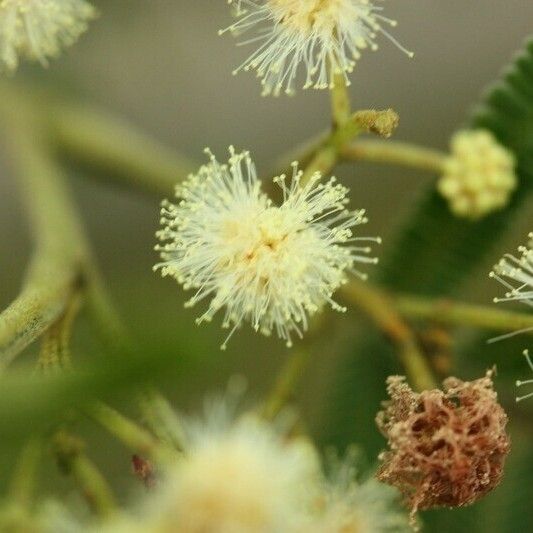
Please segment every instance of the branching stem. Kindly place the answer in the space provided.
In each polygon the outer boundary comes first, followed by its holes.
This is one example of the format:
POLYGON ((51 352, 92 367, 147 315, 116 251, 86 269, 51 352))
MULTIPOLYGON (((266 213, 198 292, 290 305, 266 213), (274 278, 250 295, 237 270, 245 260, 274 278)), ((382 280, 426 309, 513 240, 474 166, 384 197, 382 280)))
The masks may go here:
POLYGON ((438 174, 443 172, 446 158, 446 154, 434 150, 403 142, 394 141, 366 140, 359 140, 351 144, 344 146, 340 151, 340 157, 345 160, 356 161, 366 161, 396 165, 420 169, 438 174))
POLYGON ((9 127, 9 140, 13 170, 17 177, 30 220, 30 224, 36 248, 20 294, 0 316, 0 370, 6 366, 24 349, 59 319, 64 314, 73 295, 78 291, 83 280, 83 269, 90 259, 87 245, 76 214, 72 209, 61 171, 49 155, 42 138, 43 132, 34 109, 25 106, 25 100, 10 101, 11 94, 2 92, 3 102, 0 111, 5 122, 9 127))
POLYGON ((413 387, 419 391, 436 388, 437 384, 427 360, 420 350, 414 334, 397 311, 388 296, 383 292, 363 282, 355 281, 348 285, 342 290, 342 294, 347 301, 365 312, 376 324, 382 332, 386 334, 397 348, 400 360, 413 387))

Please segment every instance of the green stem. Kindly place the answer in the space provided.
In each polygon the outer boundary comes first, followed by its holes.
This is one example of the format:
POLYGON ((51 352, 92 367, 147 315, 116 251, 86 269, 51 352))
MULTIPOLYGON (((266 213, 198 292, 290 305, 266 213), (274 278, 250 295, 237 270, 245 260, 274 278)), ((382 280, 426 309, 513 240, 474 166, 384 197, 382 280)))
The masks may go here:
POLYGON ((161 461, 165 462, 173 457, 177 457, 177 454, 169 449, 161 443, 147 431, 117 411, 102 403, 97 403, 88 408, 89 414, 109 432, 134 452, 142 455, 146 455, 157 461, 161 461))
POLYGON ((334 129, 338 128, 348 121, 351 113, 351 102, 345 77, 341 74, 337 73, 333 75, 333 86, 331 89, 331 100, 332 114, 334 129))
POLYGON ((36 339, 63 315, 82 281, 83 266, 89 261, 88 248, 76 214, 72 209, 62 173, 46 151, 36 110, 25 105, 25 101, 16 99, 10 93, 2 91, 2 115, 9 128, 9 142, 11 149, 11 159, 30 218, 30 223, 36 248, 20 294, 0 316, 0 369, 9 364, 22 350, 36 339))
POLYGON ((437 388, 437 384, 427 360, 420 350, 414 334, 398 313, 389 297, 384 293, 364 282, 354 281, 342 289, 342 294, 346 301, 365 312, 375 323, 382 332, 386 334, 397 349, 399 358, 411 383, 416 390, 420 391, 437 388))
POLYGON ((182 423, 174 410, 167 400, 159 393, 153 389, 149 389, 141 394, 139 402, 142 414, 147 425, 160 441, 179 451, 183 450, 185 438, 182 423))
POLYGON ((337 162, 339 155, 349 143, 361 134, 367 132, 372 132, 384 137, 389 137, 397 126, 399 119, 398 115, 393 110, 389 109, 380 111, 376 110, 364 110, 355 112, 346 120, 342 124, 335 127, 328 137, 326 137, 316 151, 314 156, 305 169, 302 179, 302 183, 306 183, 312 175, 319 171, 323 176, 332 170, 337 162))
POLYGON ((81 303, 81 295, 78 294, 71 299, 64 314, 49 329, 45 331, 42 337, 38 363, 40 368, 44 372, 52 372, 71 367, 71 360, 70 343, 74 321, 79 311, 81 303))
POLYGON ((113 494, 107 482, 101 473, 91 460, 85 454, 81 453, 75 456, 72 461, 71 468, 72 474, 83 494, 90 506, 96 514, 104 518, 109 516, 115 512, 116 504, 113 494))
POLYGON ((498 332, 508 333, 524 330, 524 333, 533 334, 533 314, 512 312, 478 305, 474 305, 447 299, 435 299, 404 295, 391 297, 395 308, 403 316, 414 319, 423 319, 446 325, 477 327, 498 332))
POLYGON ((266 400, 261 412, 262 416, 269 421, 273 420, 290 399, 296 387, 296 385, 300 380, 309 361, 311 353, 310 347, 304 348, 295 348, 287 357, 276 379, 275 383, 266 400))
POLYGON ((58 463, 59 468, 66 474, 71 475, 75 481, 80 491, 95 514, 105 518, 111 515, 116 510, 116 503, 113 494, 104 477, 98 469, 85 453, 83 441, 77 437, 64 430, 60 430, 54 437, 54 448, 58 463))
POLYGON ((341 158, 353 161, 367 161, 391 164, 421 169, 439 174, 443 172, 446 159, 446 154, 430 149, 403 142, 391 141, 386 142, 377 140, 360 140, 352 144, 343 147, 340 151, 341 158))
POLYGON ((9 491, 9 496, 12 501, 15 501, 23 507, 28 507, 31 503, 35 487, 36 478, 38 469, 41 459, 42 448, 40 439, 36 438, 32 438, 22 449, 19 460, 15 467, 14 473, 11 480, 9 491))
POLYGON ((195 164, 178 155, 147 136, 139 132, 126 122, 89 107, 61 104, 51 105, 50 122, 54 141, 60 153, 92 172, 101 173, 114 178, 119 182, 134 183, 138 189, 156 193, 161 197, 171 195, 176 184, 197 168, 195 164))

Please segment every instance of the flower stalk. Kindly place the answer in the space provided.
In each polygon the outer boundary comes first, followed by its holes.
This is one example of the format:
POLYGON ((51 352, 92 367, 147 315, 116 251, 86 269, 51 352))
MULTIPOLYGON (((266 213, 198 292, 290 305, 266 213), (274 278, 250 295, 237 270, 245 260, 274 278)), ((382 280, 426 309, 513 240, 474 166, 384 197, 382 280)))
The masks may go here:
POLYGON ((55 436, 54 441, 55 452, 59 467, 67 474, 72 476, 93 512, 103 518, 110 516, 115 511, 116 503, 113 494, 107 482, 102 474, 85 453, 83 441, 64 430, 60 430, 55 436))
POLYGON ((9 499, 25 508, 30 506, 35 488, 37 475, 42 455, 42 444, 40 438, 32 437, 22 449, 11 479, 9 489, 9 499))
POLYGON ((438 386, 429 364, 419 347, 414 333, 394 307, 393 303, 385 293, 375 288, 370 287, 363 283, 354 281, 340 291, 347 302, 362 310, 372 319, 382 332, 386 334, 397 348, 399 358, 413 387, 418 391, 433 389, 438 386))
POLYGON ((369 139, 355 141, 343 147, 340 152, 341 159, 349 161, 364 161, 388 164, 409 167, 440 174, 444 171, 445 162, 447 157, 444 153, 431 149, 408 143, 396 141, 384 141, 369 139))
POLYGON ((134 452, 151 458, 157 462, 166 462, 172 457, 176 457, 177 453, 159 441, 146 430, 114 409, 102 403, 96 403, 86 409, 88 414, 111 434, 134 452))

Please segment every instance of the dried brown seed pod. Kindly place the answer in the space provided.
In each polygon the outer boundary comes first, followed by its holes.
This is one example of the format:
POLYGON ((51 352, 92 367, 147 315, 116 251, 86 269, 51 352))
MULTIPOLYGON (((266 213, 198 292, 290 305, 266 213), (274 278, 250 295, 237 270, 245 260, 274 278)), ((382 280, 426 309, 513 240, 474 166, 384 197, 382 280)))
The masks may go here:
POLYGON ((399 489, 403 494, 414 518, 417 511, 441 506, 452 507, 470 505, 497 486, 502 477, 505 458, 510 450, 510 440, 505 431, 507 416, 498 402, 492 379, 493 371, 488 371, 485 377, 471 382, 464 382, 452 376, 443 382, 443 391, 437 389, 416 393, 406 383, 404 377, 394 376, 388 378, 388 392, 391 399, 383 404, 384 409, 376 416, 377 425, 388 441, 389 449, 380 454, 381 465, 377 475, 378 479, 399 489))

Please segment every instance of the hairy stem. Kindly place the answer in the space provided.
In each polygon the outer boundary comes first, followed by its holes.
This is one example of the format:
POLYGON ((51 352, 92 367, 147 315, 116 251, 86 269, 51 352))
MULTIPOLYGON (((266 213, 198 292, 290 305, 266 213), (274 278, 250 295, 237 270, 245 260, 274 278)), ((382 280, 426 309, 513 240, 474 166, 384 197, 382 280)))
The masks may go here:
POLYGON ((84 266, 89 260, 88 248, 76 214, 72 208, 62 173, 50 156, 44 144, 39 121, 33 117, 34 110, 25 107, 23 102, 12 101, 2 93, 5 105, 1 109, 2 115, 9 126, 9 143, 11 151, 11 160, 29 216, 31 229, 36 248, 20 294, 5 311, 0 314, 0 369, 6 366, 24 349, 59 319, 65 312, 73 296, 80 288, 84 266))

